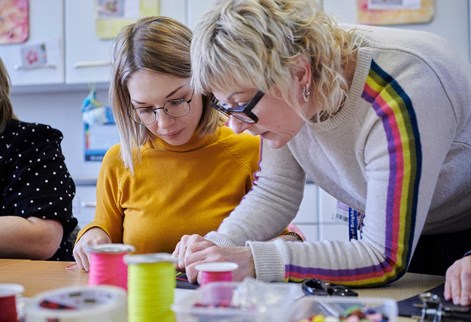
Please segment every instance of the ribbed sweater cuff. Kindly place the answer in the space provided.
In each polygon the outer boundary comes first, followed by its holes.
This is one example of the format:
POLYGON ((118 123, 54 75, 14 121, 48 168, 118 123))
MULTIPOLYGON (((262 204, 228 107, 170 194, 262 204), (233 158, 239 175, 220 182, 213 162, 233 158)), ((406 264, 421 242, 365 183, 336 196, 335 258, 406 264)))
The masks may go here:
POLYGON ((268 242, 264 242, 248 241, 245 245, 250 247, 252 252, 255 267, 256 275, 256 279, 267 282, 280 282, 284 281, 285 272, 283 259, 277 248, 274 243, 268 242))
POLYGON ((205 239, 214 243, 218 246, 222 247, 226 247, 237 246, 228 239, 225 236, 213 231, 214 232, 210 232, 204 236, 205 239))

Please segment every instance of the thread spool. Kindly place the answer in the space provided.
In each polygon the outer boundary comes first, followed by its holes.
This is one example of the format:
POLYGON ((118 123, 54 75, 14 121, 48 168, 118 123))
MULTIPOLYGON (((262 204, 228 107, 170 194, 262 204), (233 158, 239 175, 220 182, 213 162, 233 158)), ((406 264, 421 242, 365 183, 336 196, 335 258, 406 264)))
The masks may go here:
POLYGON ((202 291, 205 295, 205 301, 210 305, 218 307, 227 307, 231 304, 233 293, 233 288, 230 282, 233 282, 233 271, 238 268, 238 264, 231 262, 214 262, 210 263, 197 264, 194 268, 200 272, 200 284, 202 287, 202 291))
POLYGON ((43 322, 58 321, 69 322, 92 321, 127 322, 126 291, 119 287, 106 285, 99 285, 95 286, 66 287, 38 294, 27 303, 25 313, 25 322, 43 322))
POLYGON ((24 290, 23 286, 19 284, 8 284, 0 284, 0 322, 18 322, 18 313, 17 309, 16 296, 22 293, 24 290))
POLYGON ((233 279, 233 271, 238 268, 238 264, 231 262, 214 262, 210 263, 197 264, 194 268, 200 272, 200 285, 203 286, 209 283, 214 282, 231 282, 233 279))
POLYGON ((175 321, 175 317, 171 307, 174 301, 174 290, 176 286, 175 273, 175 258, 169 254, 163 253, 156 253, 152 254, 132 255, 125 255, 124 260, 128 267, 129 272, 128 277, 128 321, 175 321))
POLYGON ((132 245, 122 244, 102 244, 98 245, 91 245, 86 247, 85 250, 90 256, 90 267, 88 284, 91 286, 98 285, 108 285, 117 286, 127 290, 128 274, 127 269, 127 265, 124 263, 123 258, 126 254, 135 250, 135 249, 132 245))

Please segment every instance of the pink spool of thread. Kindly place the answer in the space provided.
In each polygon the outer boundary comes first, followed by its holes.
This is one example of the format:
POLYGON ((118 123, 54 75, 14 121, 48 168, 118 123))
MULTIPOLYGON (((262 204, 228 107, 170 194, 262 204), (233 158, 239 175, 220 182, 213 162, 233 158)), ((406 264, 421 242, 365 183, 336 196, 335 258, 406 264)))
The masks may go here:
POLYGON ((231 262, 215 262, 211 263, 205 263, 196 265, 195 268, 196 270, 200 271, 201 276, 200 277, 200 285, 203 286, 209 283, 214 282, 231 282, 233 279, 233 271, 238 268, 238 264, 231 262))
POLYGON ((128 279, 127 266, 122 258, 127 254, 136 250, 132 245, 122 244, 102 244, 100 245, 88 246, 84 249, 90 256, 90 267, 88 284, 92 286, 95 285, 111 285, 120 287, 127 291, 127 283, 128 279))
POLYGON ((18 284, 0 284, 0 321, 5 322, 17 322, 19 319, 17 309, 16 296, 24 291, 23 285, 18 284))
POLYGON ((202 287, 202 291, 204 295, 204 302, 208 305, 218 307, 230 307, 231 305, 233 294, 233 286, 231 282, 233 281, 233 271, 239 267, 236 263, 228 262, 214 262, 212 263, 207 263, 196 265, 194 268, 200 272, 200 284, 202 287))

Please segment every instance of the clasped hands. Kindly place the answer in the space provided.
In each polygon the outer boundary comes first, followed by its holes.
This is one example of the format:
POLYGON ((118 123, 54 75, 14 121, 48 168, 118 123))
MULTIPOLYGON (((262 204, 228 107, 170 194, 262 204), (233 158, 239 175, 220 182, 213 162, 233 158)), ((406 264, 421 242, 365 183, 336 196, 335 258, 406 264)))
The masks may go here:
POLYGON ((186 271, 189 282, 194 283, 199 281, 199 277, 198 272, 195 268, 196 265, 205 262, 233 262, 237 264, 239 268, 233 272, 233 281, 240 281, 249 276, 255 277, 254 263, 250 247, 239 246, 231 247, 219 247, 212 242, 204 239, 202 236, 194 234, 195 235, 184 235, 176 246, 175 250, 172 255, 177 258, 177 269, 186 271))

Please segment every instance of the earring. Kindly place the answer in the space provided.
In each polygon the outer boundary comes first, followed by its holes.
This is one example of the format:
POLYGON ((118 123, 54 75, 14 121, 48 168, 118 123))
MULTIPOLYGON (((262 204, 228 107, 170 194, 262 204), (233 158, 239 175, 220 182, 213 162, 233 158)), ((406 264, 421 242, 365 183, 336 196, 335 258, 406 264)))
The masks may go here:
POLYGON ((310 85, 306 84, 303 90, 303 98, 306 103, 308 102, 310 94, 309 86, 310 85))

